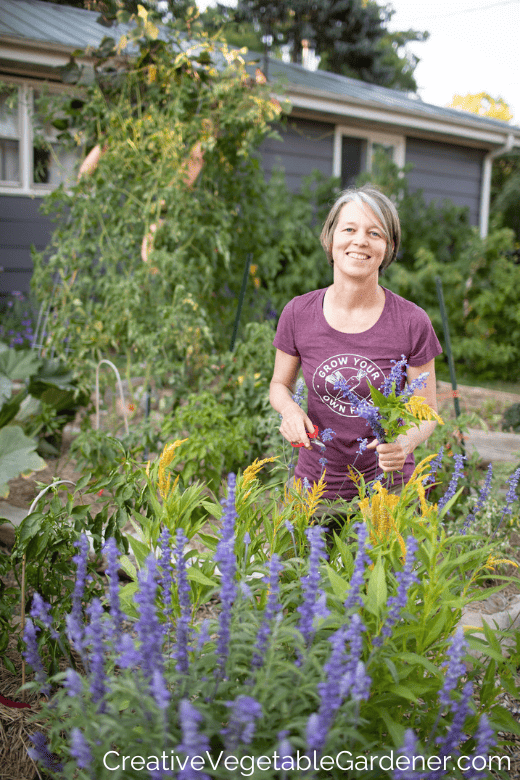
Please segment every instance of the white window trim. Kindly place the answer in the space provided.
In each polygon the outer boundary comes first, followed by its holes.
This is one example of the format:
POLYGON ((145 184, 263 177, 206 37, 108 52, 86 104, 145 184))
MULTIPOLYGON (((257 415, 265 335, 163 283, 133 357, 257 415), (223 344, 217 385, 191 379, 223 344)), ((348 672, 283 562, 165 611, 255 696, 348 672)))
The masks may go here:
POLYGON ((372 152, 374 144, 381 144, 387 146, 393 146, 394 150, 393 162, 400 168, 404 167, 406 150, 406 141, 405 136, 396 134, 378 132, 350 126, 338 125, 335 127, 334 138, 333 165, 333 176, 337 177, 341 177, 342 164, 342 137, 346 135, 351 137, 362 138, 367 141, 367 159, 368 171, 371 167, 372 157, 372 152))
MULTIPOLYGON (((19 88, 18 110, 19 128, 19 161, 20 183, 0 183, 0 195, 27 196, 36 196, 43 197, 55 189, 57 185, 37 184, 33 183, 33 140, 32 109, 34 92, 42 89, 42 84, 23 81, 18 79, 12 81, 6 79, 5 81, 19 88)), ((62 90, 55 90, 48 86, 53 92, 62 90)))

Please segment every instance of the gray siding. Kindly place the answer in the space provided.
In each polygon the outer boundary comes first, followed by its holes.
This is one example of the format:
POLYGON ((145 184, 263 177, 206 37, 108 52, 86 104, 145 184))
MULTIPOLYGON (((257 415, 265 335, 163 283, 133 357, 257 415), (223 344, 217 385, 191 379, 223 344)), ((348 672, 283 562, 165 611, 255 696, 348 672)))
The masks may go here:
POLYGON ((274 168, 284 168, 287 185, 291 192, 296 192, 300 189, 303 177, 307 176, 316 169, 328 177, 332 176, 334 128, 333 124, 310 120, 294 118, 290 120, 287 125, 277 129, 282 139, 269 138, 264 141, 260 148, 263 169, 269 175, 274 168))
POLYGON ((411 191, 422 190, 427 201, 449 199, 458 205, 468 207, 471 223, 477 225, 479 221, 482 163, 486 151, 464 146, 420 139, 411 137, 406 137, 406 163, 412 163, 414 166, 407 176, 411 191))
POLYGON ((0 298, 16 290, 27 293, 30 287, 30 282, 33 266, 31 255, 31 244, 38 250, 44 249, 49 242, 53 226, 49 218, 40 213, 41 198, 37 198, 4 195, 0 197, 0 298))

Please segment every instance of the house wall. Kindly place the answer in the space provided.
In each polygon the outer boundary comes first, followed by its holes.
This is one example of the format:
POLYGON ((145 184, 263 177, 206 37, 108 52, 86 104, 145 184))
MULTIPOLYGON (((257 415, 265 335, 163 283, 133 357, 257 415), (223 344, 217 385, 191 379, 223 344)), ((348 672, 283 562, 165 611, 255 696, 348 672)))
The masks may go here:
POLYGON ((460 145, 450 144, 411 137, 406 137, 406 163, 411 163, 415 166, 407 175, 411 192, 422 190, 427 202, 449 198, 455 204, 468 207, 471 224, 478 225, 479 219, 482 167, 485 151, 460 145))
POLYGON ((260 147, 262 165, 268 176, 276 167, 285 169, 286 182, 290 192, 297 192, 301 187, 302 179, 316 169, 328 177, 333 175, 334 124, 304 119, 289 120, 288 126, 277 128, 282 140, 267 138, 260 147))
POLYGON ((33 266, 31 255, 31 244, 39 251, 44 249, 49 242, 53 226, 49 218, 40 213, 41 198, 0 195, 0 299, 14 291, 29 292, 30 282, 33 266))

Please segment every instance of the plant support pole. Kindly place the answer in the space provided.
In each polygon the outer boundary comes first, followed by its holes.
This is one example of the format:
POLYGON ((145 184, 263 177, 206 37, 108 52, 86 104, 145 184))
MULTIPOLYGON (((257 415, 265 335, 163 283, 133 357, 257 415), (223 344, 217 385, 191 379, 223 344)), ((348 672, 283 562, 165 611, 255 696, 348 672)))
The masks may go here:
POLYGON ((239 323, 245 295, 248 279, 250 274, 251 260, 251 253, 247 253, 242 282, 237 309, 231 341, 230 348, 230 352, 234 351, 238 330, 239 323))
POLYGON ((460 416, 460 407, 457 389, 457 384, 450 337, 449 326, 443 292, 441 277, 436 276, 435 279, 444 335, 446 349, 453 395, 454 406, 456 417, 460 416))

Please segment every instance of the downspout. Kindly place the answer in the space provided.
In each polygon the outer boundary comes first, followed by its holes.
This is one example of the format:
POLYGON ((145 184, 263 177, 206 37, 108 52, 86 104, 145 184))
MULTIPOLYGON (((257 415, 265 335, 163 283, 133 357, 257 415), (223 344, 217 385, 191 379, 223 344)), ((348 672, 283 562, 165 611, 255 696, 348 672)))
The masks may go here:
POLYGON ((483 172, 480 203, 480 238, 486 238, 488 231, 490 207, 490 194, 491 188, 492 166, 493 160, 500 155, 505 154, 511 151, 514 145, 514 137, 511 132, 508 136, 506 144, 498 149, 489 152, 485 157, 483 163, 483 172))

